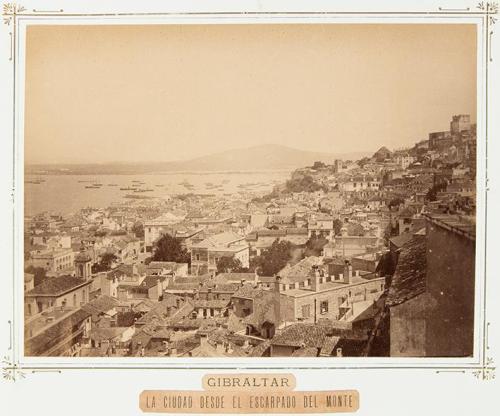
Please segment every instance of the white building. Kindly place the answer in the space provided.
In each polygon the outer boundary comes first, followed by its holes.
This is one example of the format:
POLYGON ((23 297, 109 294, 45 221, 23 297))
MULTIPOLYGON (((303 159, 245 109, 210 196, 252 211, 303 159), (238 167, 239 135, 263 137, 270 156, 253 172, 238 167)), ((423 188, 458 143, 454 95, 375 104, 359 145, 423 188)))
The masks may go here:
POLYGON ((409 155, 410 154, 398 154, 395 159, 397 164, 401 166, 403 170, 404 169, 407 169, 411 164, 415 162, 415 158, 414 157, 409 155))
POLYGON ((165 233, 167 228, 184 220, 185 216, 177 216, 171 213, 167 213, 153 220, 147 221, 144 223, 145 239, 145 247, 147 252, 150 252, 155 241, 165 233))

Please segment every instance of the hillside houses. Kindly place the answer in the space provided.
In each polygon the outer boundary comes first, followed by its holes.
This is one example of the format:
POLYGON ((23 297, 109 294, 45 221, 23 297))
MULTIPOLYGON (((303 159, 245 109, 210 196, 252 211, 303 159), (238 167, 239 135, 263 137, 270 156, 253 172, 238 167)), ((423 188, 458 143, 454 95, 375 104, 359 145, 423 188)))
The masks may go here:
POLYGON ((390 150, 383 145, 372 156, 355 161, 336 160, 332 165, 322 162, 293 171, 289 181, 273 183, 274 188, 268 193, 255 191, 258 185, 239 186, 237 193, 222 192, 219 185, 207 184, 207 194, 189 192, 95 208, 88 207, 68 216, 46 213, 25 219, 24 257, 25 352, 30 356, 143 357, 326 357, 337 358, 357 356, 428 357, 470 357, 473 351, 476 183, 475 173, 476 129, 469 116, 453 115, 449 126, 416 140, 414 145, 390 150), (168 241, 163 251, 158 249, 159 241, 168 241))

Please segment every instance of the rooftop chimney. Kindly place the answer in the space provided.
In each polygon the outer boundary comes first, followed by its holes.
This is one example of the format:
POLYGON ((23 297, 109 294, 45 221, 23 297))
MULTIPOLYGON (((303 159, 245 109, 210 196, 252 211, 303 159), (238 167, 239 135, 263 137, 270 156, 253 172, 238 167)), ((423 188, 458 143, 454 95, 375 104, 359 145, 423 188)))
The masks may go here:
POLYGON ((274 291, 278 293, 280 292, 280 285, 281 277, 278 275, 275 276, 274 291))
POLYGON ((216 349, 217 353, 218 353, 222 354, 226 352, 226 350, 223 342, 217 341, 216 345, 216 349))
POLYGON ((254 286, 257 287, 259 283, 259 276, 257 272, 257 270, 255 270, 254 275, 254 286))
POLYGON ((200 334, 200 346, 202 346, 202 347, 207 345, 208 343, 208 336, 206 334, 202 334, 201 336, 200 334))
POLYGON ((274 302, 274 306, 275 322, 274 322, 276 330, 278 329, 281 321, 280 310, 280 283, 281 277, 278 275, 276 275, 275 280, 274 289, 275 295, 274 302))
POLYGON ((312 267, 313 275, 311 282, 311 289, 316 292, 319 291, 320 287, 320 274, 319 269, 317 265, 313 265, 312 267))
POLYGON ((347 260, 345 261, 344 270, 344 282, 349 284, 352 280, 352 266, 349 260, 347 260))

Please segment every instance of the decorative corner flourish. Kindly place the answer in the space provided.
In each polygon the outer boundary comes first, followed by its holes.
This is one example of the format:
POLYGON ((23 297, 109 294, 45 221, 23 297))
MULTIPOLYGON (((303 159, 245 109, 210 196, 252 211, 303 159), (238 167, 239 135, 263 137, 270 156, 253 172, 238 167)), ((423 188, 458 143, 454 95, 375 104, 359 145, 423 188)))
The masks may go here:
POLYGON ((494 361, 491 357, 487 357, 483 365, 480 369, 473 371, 472 373, 476 378, 480 380, 487 381, 495 379, 495 372, 496 368, 494 365, 494 361))
POLYGON ((486 17, 487 44, 487 58, 489 62, 493 61, 491 44, 492 46, 492 37, 493 33, 492 26, 497 22, 497 18, 495 16, 498 12, 498 7, 499 7, 497 2, 486 2, 482 1, 477 4, 476 8, 482 11, 486 17))
POLYGON ((13 20, 17 14, 19 14, 27 10, 24 6, 16 4, 17 3, 4 3, 3 5, 2 12, 4 24, 9 25, 10 25, 13 20))
POLYGON ((488 2, 480 1, 476 7, 481 10, 484 11, 495 14, 498 12, 498 3, 494 2, 488 2))
POLYGON ((12 381, 16 381, 25 378, 26 375, 12 359, 5 355, 2 361, 2 375, 5 380, 12 381))
POLYGON ((490 351, 489 340, 489 336, 490 322, 487 322, 485 327, 484 342, 484 359, 483 363, 481 367, 471 373, 478 379, 486 381, 495 379, 495 373, 496 367, 495 367, 493 358, 486 355, 486 351, 490 351))

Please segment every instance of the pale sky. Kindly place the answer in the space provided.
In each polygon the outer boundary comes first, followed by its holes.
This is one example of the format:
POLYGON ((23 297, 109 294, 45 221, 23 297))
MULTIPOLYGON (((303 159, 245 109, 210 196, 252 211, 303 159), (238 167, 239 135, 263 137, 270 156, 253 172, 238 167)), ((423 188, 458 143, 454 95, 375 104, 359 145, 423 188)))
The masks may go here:
POLYGON ((269 143, 285 145, 299 149, 337 153, 377 150, 382 144, 392 149, 412 144, 427 137, 429 131, 447 130, 452 114, 469 114, 476 121, 476 33, 474 25, 342 25, 338 24, 284 25, 254 25, 43 26, 30 26, 27 35, 25 141, 27 163, 73 163, 123 161, 166 161, 192 158, 225 150, 269 143))

